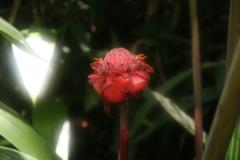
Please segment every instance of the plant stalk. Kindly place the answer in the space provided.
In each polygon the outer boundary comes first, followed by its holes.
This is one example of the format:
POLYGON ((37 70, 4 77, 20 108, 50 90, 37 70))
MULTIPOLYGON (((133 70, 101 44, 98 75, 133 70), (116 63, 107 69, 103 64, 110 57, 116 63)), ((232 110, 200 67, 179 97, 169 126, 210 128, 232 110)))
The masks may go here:
POLYGON ((203 157, 203 160, 224 160, 225 158, 226 152, 233 133, 233 131, 236 125, 236 123, 239 117, 240 109, 240 104, 239 100, 240 94, 240 76, 239 72, 240 68, 240 38, 238 38, 237 46, 235 48, 235 52, 232 54, 234 55, 232 59, 230 68, 229 69, 223 91, 219 101, 210 132, 203 157))
POLYGON ((127 160, 128 154, 128 107, 127 103, 120 106, 120 160, 127 160))
POLYGON ((225 159, 225 157, 233 132, 236 122, 239 116, 240 111, 239 107, 240 105, 239 101, 240 93, 239 87, 240 87, 239 67, 240 63, 240 7, 240 0, 230 0, 229 24, 228 33, 227 55, 226 70, 227 76, 222 95, 218 104, 217 110, 215 114, 214 120, 210 131, 209 138, 204 155, 204 160, 214 160, 216 159, 221 160, 225 159))
POLYGON ((227 72, 229 70, 233 55, 235 47, 236 47, 238 38, 240 34, 240 0, 231 0, 230 3, 229 21, 228 30, 228 40, 227 47, 226 64, 226 68, 227 72))
POLYGON ((201 160, 203 152, 203 143, 202 139, 203 135, 202 122, 202 117, 201 88, 201 75, 200 56, 200 47, 199 28, 197 12, 197 0, 190 0, 190 16, 191 22, 192 42, 192 59, 193 73, 194 93, 194 97, 195 105, 194 109, 195 129, 196 127, 195 134, 195 150, 196 158, 197 160, 201 160))

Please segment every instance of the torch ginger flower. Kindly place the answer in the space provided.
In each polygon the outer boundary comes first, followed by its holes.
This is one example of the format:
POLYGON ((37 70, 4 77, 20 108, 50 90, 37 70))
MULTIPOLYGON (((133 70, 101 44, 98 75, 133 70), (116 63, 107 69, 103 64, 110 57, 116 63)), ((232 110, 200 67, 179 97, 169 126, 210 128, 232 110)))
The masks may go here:
POLYGON ((115 104, 119 104, 127 102, 129 98, 137 95, 147 87, 149 82, 150 78, 149 74, 153 72, 153 70, 151 66, 145 63, 145 55, 134 55, 129 51, 123 48, 116 48, 109 51, 104 58, 95 59, 91 66, 94 72, 88 76, 90 82, 93 86, 97 93, 100 94, 107 103, 115 104))

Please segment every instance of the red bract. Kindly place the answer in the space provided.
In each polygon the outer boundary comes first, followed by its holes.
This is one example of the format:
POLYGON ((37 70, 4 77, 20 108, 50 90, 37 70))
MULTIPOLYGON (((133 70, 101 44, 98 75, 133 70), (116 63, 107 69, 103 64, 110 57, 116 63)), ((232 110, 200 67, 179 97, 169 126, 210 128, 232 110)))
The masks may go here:
POLYGON ((154 71, 151 66, 145 63, 145 55, 135 55, 123 48, 115 48, 108 52, 104 58, 95 59, 91 66, 95 73, 90 74, 88 77, 96 92, 102 96, 106 102, 115 104, 127 102, 130 97, 138 95, 142 91, 147 87, 150 79, 149 74, 154 71))

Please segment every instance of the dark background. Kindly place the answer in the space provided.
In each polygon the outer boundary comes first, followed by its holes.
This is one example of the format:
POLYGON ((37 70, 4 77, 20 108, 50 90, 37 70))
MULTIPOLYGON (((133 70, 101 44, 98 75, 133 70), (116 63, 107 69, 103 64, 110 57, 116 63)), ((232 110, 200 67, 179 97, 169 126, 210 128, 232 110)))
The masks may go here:
MULTIPOLYGON (((54 62, 55 73, 52 77, 48 90, 38 103, 41 109, 33 110, 30 98, 22 91, 12 63, 12 55, 9 43, 1 36, 0 41, 0 100, 11 106, 20 113, 24 113, 25 117, 40 133, 53 141, 54 133, 44 133, 36 123, 36 119, 40 114, 40 118, 45 119, 42 125, 48 126, 54 120, 48 117, 56 116, 55 123, 60 123, 66 112, 72 123, 72 131, 71 160, 110 160, 117 159, 118 147, 118 106, 112 106, 112 113, 110 117, 104 113, 102 100, 93 90, 88 81, 87 76, 91 71, 90 64, 93 58, 102 56, 110 49, 116 47, 124 47, 136 53, 144 53, 148 57, 147 61, 155 69, 151 80, 150 89, 159 90, 165 95, 169 97, 188 113, 192 116, 193 100, 193 92, 191 70, 191 41, 189 11, 188 1, 174 0, 72 0, 22 0, 18 11, 15 17, 14 26, 20 30, 27 29, 31 31, 40 31, 46 35, 56 37, 58 55, 54 62), (174 79, 180 81, 176 86, 168 83, 174 79), (70 53, 64 53, 63 49, 64 45, 70 49, 70 53), (190 73, 180 80, 178 78, 184 72, 190 73), (164 90, 164 86, 170 86, 170 89, 164 90)), ((129 104, 129 124, 131 132, 129 154, 129 160, 192 160, 194 156, 194 137, 190 134, 161 109, 161 107, 147 91, 129 104)), ((215 109, 223 85, 225 55, 226 49, 229 0, 201 0, 198 4, 198 12, 200 24, 202 64, 213 66, 202 69, 204 129, 208 132, 215 109)), ((14 3, 10 0, 0 0, 0 15, 7 20, 11 14, 14 3)))

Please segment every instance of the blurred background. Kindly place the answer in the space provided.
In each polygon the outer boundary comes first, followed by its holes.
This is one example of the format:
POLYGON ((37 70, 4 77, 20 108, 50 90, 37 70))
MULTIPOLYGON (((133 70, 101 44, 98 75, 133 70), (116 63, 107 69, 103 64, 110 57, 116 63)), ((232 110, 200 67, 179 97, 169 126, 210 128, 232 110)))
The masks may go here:
MULTIPOLYGON (((151 89, 157 91, 170 98, 191 116, 193 108, 193 97, 191 57, 191 39, 189 7, 189 1, 173 0, 40 0, 0 0, 0 16, 10 21, 20 30, 37 31, 55 39, 57 47, 53 67, 53 71, 47 89, 37 102, 34 108, 30 98, 24 90, 16 69, 10 43, 0 36, 0 100, 12 107, 24 116, 42 136, 46 137, 51 145, 55 144, 57 132, 61 123, 68 117, 72 124, 71 128, 72 132, 70 156, 70 160, 110 160, 117 159, 118 147, 118 128, 119 124, 118 107, 113 105, 110 116, 104 113, 102 101, 89 84, 87 76, 91 71, 90 64, 94 58, 104 56, 106 52, 115 47, 124 47, 135 53, 143 53, 148 57, 147 61, 154 69, 150 85, 151 89)), ((192 160, 194 156, 194 137, 190 134, 163 111, 160 105, 147 91, 129 103, 129 125, 130 129, 129 160, 192 160)), ((223 85, 225 56, 226 49, 229 1, 223 0, 200 0, 198 6, 201 41, 203 117, 204 125, 204 130, 208 132, 219 96, 223 85)))

